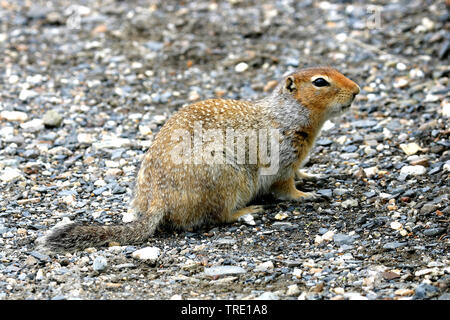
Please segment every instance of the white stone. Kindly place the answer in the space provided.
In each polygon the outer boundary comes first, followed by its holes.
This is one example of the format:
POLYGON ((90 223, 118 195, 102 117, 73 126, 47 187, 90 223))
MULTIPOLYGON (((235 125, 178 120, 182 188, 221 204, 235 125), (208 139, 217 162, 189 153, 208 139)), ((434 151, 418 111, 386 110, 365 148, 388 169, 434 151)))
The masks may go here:
POLYGON ((99 180, 95 180, 94 185, 94 186, 99 187, 103 187, 107 185, 107 183, 102 179, 97 179, 99 180))
POLYGON ((412 155, 418 152, 424 150, 416 143, 410 143, 406 144, 400 144, 400 148, 404 151, 404 153, 408 155, 412 155))
POLYGON ((424 77, 424 73, 421 69, 415 68, 413 69, 411 69, 409 73, 410 77, 414 79, 422 78, 424 77))
POLYGON ((435 272, 435 270, 431 268, 429 268, 425 269, 419 270, 414 273, 414 275, 418 277, 421 276, 432 273, 434 270, 435 272))
POLYGON ((387 193, 381 192, 379 195, 381 199, 383 199, 388 200, 392 198, 392 195, 387 193))
POLYGON ((424 166, 420 165, 417 165, 413 166, 403 166, 401 169, 400 174, 403 176, 412 175, 416 176, 417 175, 422 175, 426 173, 427 171, 427 170, 424 166))
POLYGON ((247 224, 250 225, 256 225, 256 221, 255 223, 254 218, 252 214, 246 214, 244 215, 240 217, 239 217, 238 221, 242 221, 247 224))
POLYGON ((274 267, 274 265, 272 261, 269 261, 262 263, 255 267, 254 271, 257 272, 266 272, 273 269, 274 267))
POLYGON ((15 75, 11 75, 8 79, 8 82, 11 84, 15 84, 20 80, 19 76, 15 75))
POLYGON ((279 212, 281 213, 277 213, 274 218, 277 220, 284 220, 289 217, 288 214, 287 214, 284 212, 279 212))
POLYGON ((425 31, 430 31, 434 29, 435 24, 432 20, 427 17, 424 17, 422 20, 422 24, 420 24, 424 27, 425 31))
POLYGON ((241 73, 247 70, 248 68, 248 64, 244 62, 242 62, 238 63, 235 67, 235 71, 239 73, 241 73))
POLYGON ((438 95, 434 94, 430 92, 429 91, 425 97, 425 102, 436 102, 440 100, 442 98, 438 95))
POLYGON ((400 62, 396 64, 396 66, 397 70, 402 71, 406 70, 407 66, 403 63, 400 62))
POLYGON ((300 278, 302 277, 303 272, 302 270, 298 268, 294 268, 293 272, 292 273, 295 277, 300 278))
POLYGON ((392 137, 393 136, 391 131, 387 128, 383 128, 383 134, 386 139, 391 139, 392 137))
POLYGON ((0 118, 4 119, 8 121, 25 121, 28 119, 28 115, 26 113, 18 111, 2 111, 0 114, 0 118))
POLYGON ((445 117, 450 117, 450 102, 446 100, 445 100, 441 103, 442 107, 442 115, 445 117))
POLYGON ((298 286, 299 285, 294 284, 293 285, 289 285, 287 290, 286 293, 287 296, 298 296, 300 294, 300 290, 298 286))
POLYGON ((6 126, 2 128, 0 128, 0 136, 4 138, 10 137, 14 135, 14 127, 6 126))
POLYGON ((130 147, 132 144, 130 139, 125 138, 121 138, 115 137, 117 138, 108 138, 96 143, 93 143, 93 147, 96 149, 106 149, 125 148, 130 147))
POLYGON ((167 120, 167 116, 165 115, 155 115, 153 118, 154 121, 158 124, 162 124, 167 120))
POLYGON ((345 293, 344 296, 346 298, 349 300, 368 300, 367 298, 363 296, 356 292, 348 292, 350 293, 345 293))
POLYGON ((146 125, 139 125, 138 130, 139 128, 139 133, 142 135, 147 135, 152 133, 151 127, 146 125))
POLYGON ((336 40, 340 41, 338 42, 343 42, 347 40, 347 34, 345 33, 340 33, 336 35, 336 40))
POLYGON ((279 296, 272 292, 265 292, 258 297, 254 300, 279 300, 279 296))
POLYGON ((75 201, 75 195, 71 194, 72 195, 67 195, 62 198, 62 202, 66 203, 68 205, 74 205, 75 201))
POLYGON ((316 235, 315 238, 314 242, 317 244, 321 244, 323 241, 322 237, 320 235, 316 235))
POLYGON ((156 261, 158 258, 160 254, 160 249, 156 247, 146 247, 141 249, 140 249, 132 253, 132 257, 140 260, 151 261, 156 261))
POLYGON ((44 124, 42 119, 34 119, 27 122, 20 124, 20 126, 24 131, 33 133, 41 130, 44 129, 44 124))
POLYGON ((38 95, 38 93, 32 90, 24 89, 22 89, 19 95, 19 99, 23 101, 25 101, 38 95))
POLYGON ((95 141, 94 136, 93 134, 87 133, 80 133, 77 135, 77 139, 79 143, 90 144, 94 142, 95 141))
POLYGON ((332 240, 335 233, 333 230, 329 230, 331 231, 328 231, 324 234, 322 235, 322 239, 327 241, 331 241, 332 240))
POLYGON ((409 83, 409 79, 405 77, 399 77, 394 81, 393 86, 396 88, 402 88, 406 87, 409 83))
POLYGON ((67 148, 62 146, 58 146, 53 148, 52 148, 48 150, 48 153, 51 155, 67 155, 69 156, 73 154, 73 152, 67 148))
POLYGON ((117 168, 119 167, 119 163, 115 161, 109 160, 105 160, 105 166, 109 168, 117 168))
POLYGON ((367 177, 370 178, 374 176, 378 173, 379 170, 377 166, 375 166, 373 167, 365 168, 363 169, 367 177))
POLYGON ((345 293, 345 290, 344 289, 340 287, 337 287, 332 290, 337 294, 341 295, 345 293))
POLYGON ((347 137, 344 135, 340 136, 340 137, 336 139, 336 142, 342 145, 347 141, 347 137))
POLYGON ((391 222, 390 227, 395 230, 399 230, 403 228, 403 226, 400 222, 396 221, 392 221, 394 222, 391 222))
POLYGON ((450 160, 449 160, 443 165, 443 169, 444 173, 446 171, 450 171, 450 160))
POLYGON ((326 120, 323 125, 322 128, 322 130, 326 131, 331 129, 331 128, 335 127, 335 125, 332 121, 328 120, 326 120))
POLYGON ((44 275, 42 269, 39 269, 36 274, 35 279, 36 281, 40 281, 44 279, 44 275))
POLYGON ((125 223, 131 222, 136 220, 137 218, 137 214, 135 210, 130 208, 125 212, 122 215, 122 221, 125 223))
POLYGON ((188 95, 188 100, 191 101, 195 101, 200 99, 200 96, 198 92, 196 91, 190 91, 188 95))
POLYGON ((17 179, 22 179, 23 177, 23 176, 22 172, 18 169, 14 168, 6 167, 2 172, 0 176, 0 180, 1 180, 4 182, 9 182, 13 181, 17 179))
POLYGON ((341 201, 341 206, 345 209, 349 208, 350 207, 354 207, 358 206, 358 201, 355 199, 350 199, 346 200, 342 202, 341 201))

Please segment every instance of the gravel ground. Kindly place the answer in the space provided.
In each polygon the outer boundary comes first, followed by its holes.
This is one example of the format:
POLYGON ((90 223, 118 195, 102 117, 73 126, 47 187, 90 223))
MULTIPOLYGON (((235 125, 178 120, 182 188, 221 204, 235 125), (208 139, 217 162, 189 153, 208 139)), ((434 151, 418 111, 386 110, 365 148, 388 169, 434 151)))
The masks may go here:
POLYGON ((378 5, 346 1, 186 1, 37 1, 7 0, 0 2, 0 46, 2 54, 0 88, 0 299, 423 299, 449 299, 450 268, 449 259, 449 183, 450 167, 449 22, 448 1, 378 1, 378 5), (300 184, 300 189, 318 191, 324 198, 310 203, 278 202, 266 197, 255 202, 271 204, 271 210, 254 217, 254 224, 243 222, 184 232, 162 230, 143 245, 89 249, 71 254, 50 254, 37 251, 34 240, 57 223, 70 220, 112 223, 133 218, 128 206, 141 157, 166 119, 185 103, 215 97, 251 100, 266 95, 284 73, 314 65, 332 65, 358 83, 362 90, 350 112, 334 123, 327 122, 306 166, 307 172, 323 174, 324 178, 300 184))

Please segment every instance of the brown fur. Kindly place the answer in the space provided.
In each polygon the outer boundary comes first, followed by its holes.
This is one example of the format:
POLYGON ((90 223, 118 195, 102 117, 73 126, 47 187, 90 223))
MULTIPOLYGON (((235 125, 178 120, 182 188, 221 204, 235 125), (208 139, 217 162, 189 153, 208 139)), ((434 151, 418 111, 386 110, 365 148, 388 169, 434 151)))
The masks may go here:
POLYGON ((302 70, 285 77, 271 95, 259 101, 244 101, 213 99, 200 102, 184 107, 171 117, 160 131, 144 158, 137 176, 135 195, 132 205, 141 214, 140 221, 120 226, 83 226, 76 224, 57 229, 44 239, 44 244, 54 250, 67 250, 92 246, 103 245, 111 241, 117 241, 123 244, 133 242, 141 242, 152 234, 160 223, 168 222, 179 228, 190 228, 207 222, 224 223, 235 221, 242 215, 261 211, 261 207, 256 206, 246 207, 248 203, 258 195, 272 193, 280 199, 291 200, 302 200, 315 197, 313 193, 305 193, 295 189, 294 178, 313 145, 322 125, 328 118, 339 115, 353 100, 359 89, 356 84, 332 68, 311 68, 302 70), (238 164, 235 158, 230 159, 231 163, 220 164, 196 163, 178 164, 173 162, 171 156, 179 141, 173 141, 174 132, 179 129, 186 130, 192 138, 195 133, 195 123, 202 121, 202 129, 216 129, 224 135, 228 127, 237 130, 278 128, 281 132, 280 143, 280 168, 276 174, 261 177, 260 170, 264 165, 259 162, 255 164, 238 164), (330 80, 330 86, 320 87, 313 86, 311 77, 323 76, 330 80))

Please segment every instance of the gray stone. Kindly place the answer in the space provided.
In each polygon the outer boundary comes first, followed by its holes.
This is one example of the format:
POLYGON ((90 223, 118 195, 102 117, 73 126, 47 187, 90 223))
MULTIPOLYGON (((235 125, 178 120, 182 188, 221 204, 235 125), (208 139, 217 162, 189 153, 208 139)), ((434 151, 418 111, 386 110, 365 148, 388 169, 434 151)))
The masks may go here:
POLYGON ((99 256, 95 258, 93 264, 93 269, 98 272, 105 270, 108 264, 106 258, 102 256, 99 256))
POLYGON ((48 262, 52 261, 51 260, 49 256, 44 254, 37 251, 33 251, 29 253, 31 254, 30 255, 37 259, 41 261, 48 262))
POLYGON ((371 120, 357 120, 352 122, 352 125, 358 128, 364 128, 373 127, 377 125, 378 123, 377 121, 371 120))
POLYGON ((213 266, 215 267, 205 268, 204 270, 204 274, 211 277, 227 275, 236 274, 241 274, 246 273, 246 270, 241 267, 235 266, 213 266))
POLYGON ((2 235, 4 233, 8 232, 9 229, 2 224, 0 224, 0 235, 2 235))
POLYGON ((436 236, 441 234, 444 233, 445 229, 443 228, 431 228, 429 229, 425 229, 423 232, 424 235, 429 236, 436 236))
POLYGON ((325 197, 330 198, 332 197, 332 190, 330 189, 320 189, 315 192, 325 197))
POLYGON ((420 209, 420 213, 423 214, 428 214, 433 212, 439 209, 439 205, 438 205, 434 203, 427 203, 420 209))
POLYGON ((354 238, 353 236, 345 235, 347 234, 338 233, 333 236, 333 241, 338 245, 342 245, 347 244, 345 245, 350 245, 354 242, 354 238))
POLYGON ((439 293, 439 289, 432 285, 424 283, 423 283, 419 285, 418 285, 415 290, 415 295, 413 296, 417 299, 423 299, 432 297, 438 294, 439 293))
POLYGON ((395 241, 393 242, 389 242, 384 245, 383 248, 386 249, 390 250, 394 250, 398 248, 406 246, 408 244, 405 242, 399 242, 395 241))
POLYGON ((54 110, 48 110, 44 115, 42 120, 43 120, 44 125, 47 127, 59 127, 61 124, 63 120, 63 118, 59 113, 54 110))

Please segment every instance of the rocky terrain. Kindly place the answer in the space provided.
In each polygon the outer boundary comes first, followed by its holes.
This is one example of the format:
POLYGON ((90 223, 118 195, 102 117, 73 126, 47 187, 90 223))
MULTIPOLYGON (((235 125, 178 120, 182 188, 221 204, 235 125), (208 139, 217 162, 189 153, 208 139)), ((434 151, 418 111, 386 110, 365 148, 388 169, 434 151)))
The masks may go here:
POLYGON ((0 2, 0 196, 0 299, 345 299, 449 299, 450 267, 449 260, 450 176, 449 14, 447 1, 332 1, 172 1, 55 0, 51 1, 5 0, 0 2), (321 200, 306 203, 278 202, 267 197, 256 202, 271 205, 265 213, 243 222, 183 232, 162 230, 144 245, 91 248, 76 253, 50 254, 37 250, 34 241, 57 223, 72 221, 115 223, 132 219, 129 203, 140 160, 161 126, 183 104, 214 97, 252 100, 267 95, 282 75, 298 68, 317 65, 332 65, 359 84, 362 90, 350 112, 337 121, 326 122, 305 170, 324 176, 316 181, 300 182, 299 189, 321 193, 321 200))

